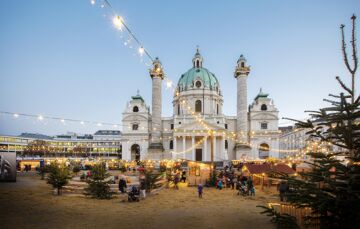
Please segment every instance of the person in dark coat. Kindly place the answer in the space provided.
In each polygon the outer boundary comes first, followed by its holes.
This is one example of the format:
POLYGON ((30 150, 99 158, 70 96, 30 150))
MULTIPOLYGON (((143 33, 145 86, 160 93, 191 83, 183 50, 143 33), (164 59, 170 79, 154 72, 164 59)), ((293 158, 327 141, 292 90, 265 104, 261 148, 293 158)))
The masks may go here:
POLYGON ((123 176, 119 181, 119 189, 121 193, 125 193, 125 190, 127 187, 126 181, 123 176))
POLYGON ((141 179, 140 182, 140 192, 142 196, 143 199, 147 198, 146 197, 146 183, 145 179, 141 179))
POLYGON ((279 186, 279 190, 280 200, 283 201, 284 201, 286 193, 287 192, 289 188, 287 183, 285 181, 281 181, 279 186))

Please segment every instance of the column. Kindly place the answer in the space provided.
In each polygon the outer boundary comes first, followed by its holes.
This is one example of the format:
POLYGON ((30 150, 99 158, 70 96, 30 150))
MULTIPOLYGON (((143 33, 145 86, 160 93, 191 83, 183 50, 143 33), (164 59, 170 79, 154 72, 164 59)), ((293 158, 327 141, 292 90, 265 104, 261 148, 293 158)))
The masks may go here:
POLYGON ((152 111, 151 116, 152 114, 151 121, 151 137, 152 135, 151 143, 149 148, 153 149, 157 151, 162 151, 163 150, 163 146, 160 138, 161 138, 161 123, 162 101, 162 81, 164 78, 164 74, 163 72, 161 63, 157 57, 153 62, 153 67, 150 71, 150 75, 152 79, 152 111))
POLYGON ((220 159, 223 160, 227 160, 227 159, 225 155, 225 139, 223 136, 221 139, 221 148, 220 153, 221 151, 220 155, 220 159))
POLYGON ((213 147, 214 150, 213 155, 214 153, 213 157, 214 162, 215 161, 219 160, 218 155, 218 153, 216 145, 216 136, 213 136, 213 145, 214 149, 213 147))
POLYGON ((196 137, 192 136, 192 159, 194 162, 196 158, 195 151, 195 138, 196 137))
POLYGON ((177 136, 174 136, 173 152, 174 152, 172 156, 172 157, 174 160, 177 156, 177 136))
POLYGON ((208 160, 207 157, 207 138, 208 137, 204 136, 204 143, 202 155, 203 155, 202 159, 203 161, 207 161, 208 160))
POLYGON ((186 151, 185 153, 186 149, 186 136, 183 136, 183 148, 182 159, 186 159, 186 151))

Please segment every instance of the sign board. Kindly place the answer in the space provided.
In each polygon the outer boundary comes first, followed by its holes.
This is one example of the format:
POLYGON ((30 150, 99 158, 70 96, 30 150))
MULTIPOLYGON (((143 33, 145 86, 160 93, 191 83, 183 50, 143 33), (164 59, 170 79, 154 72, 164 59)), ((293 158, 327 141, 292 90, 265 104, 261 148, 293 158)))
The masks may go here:
POLYGON ((16 181, 16 175, 17 171, 16 166, 16 153, 12 152, 0 152, 0 181, 16 181))

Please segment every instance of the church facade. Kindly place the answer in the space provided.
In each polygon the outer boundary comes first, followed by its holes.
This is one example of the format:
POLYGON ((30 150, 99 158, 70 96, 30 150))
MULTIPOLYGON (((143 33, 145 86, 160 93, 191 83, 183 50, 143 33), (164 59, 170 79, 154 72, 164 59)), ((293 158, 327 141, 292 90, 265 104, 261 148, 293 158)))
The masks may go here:
POLYGON ((249 107, 248 105, 247 90, 247 78, 251 70, 242 54, 237 62, 234 75, 237 86, 237 106, 237 116, 226 116, 223 112, 223 100, 222 91, 218 77, 203 66, 203 59, 198 49, 192 61, 192 67, 180 77, 174 93, 172 105, 173 117, 162 117, 161 113, 162 107, 162 83, 164 76, 161 63, 158 59, 154 60, 150 73, 152 80, 152 103, 151 109, 140 95, 133 96, 126 106, 122 116, 123 130, 121 139, 122 151, 122 158, 126 160, 161 159, 183 159, 201 161, 215 161, 253 159, 263 159, 269 157, 280 157, 278 152, 279 146, 278 111, 271 99, 261 89, 249 107))

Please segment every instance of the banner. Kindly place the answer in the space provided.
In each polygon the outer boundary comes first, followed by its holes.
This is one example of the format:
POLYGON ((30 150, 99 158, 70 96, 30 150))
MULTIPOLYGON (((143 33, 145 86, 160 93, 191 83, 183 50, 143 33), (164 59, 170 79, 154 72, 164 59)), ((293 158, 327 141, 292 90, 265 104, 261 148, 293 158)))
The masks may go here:
POLYGON ((0 181, 16 181, 16 172, 17 174, 16 165, 16 153, 12 152, 0 152, 0 181))

